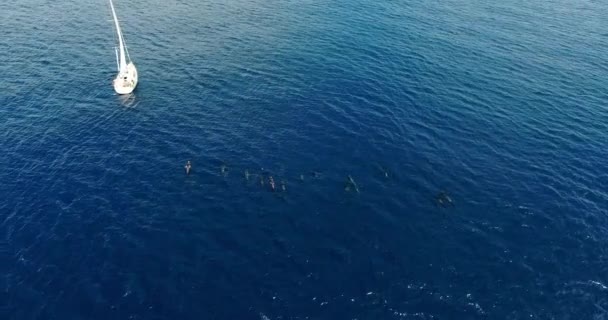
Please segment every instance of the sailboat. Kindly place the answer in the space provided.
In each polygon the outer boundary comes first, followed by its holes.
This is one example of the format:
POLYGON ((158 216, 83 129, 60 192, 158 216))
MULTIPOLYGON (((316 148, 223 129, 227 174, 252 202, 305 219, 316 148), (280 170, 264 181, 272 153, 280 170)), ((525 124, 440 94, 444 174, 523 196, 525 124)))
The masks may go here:
POLYGON ((119 94, 129 94, 134 90, 138 82, 138 75, 137 70, 130 58, 118 20, 112 0, 109 0, 114 21, 118 38, 119 46, 115 48, 117 63, 118 73, 113 82, 114 89, 119 94))

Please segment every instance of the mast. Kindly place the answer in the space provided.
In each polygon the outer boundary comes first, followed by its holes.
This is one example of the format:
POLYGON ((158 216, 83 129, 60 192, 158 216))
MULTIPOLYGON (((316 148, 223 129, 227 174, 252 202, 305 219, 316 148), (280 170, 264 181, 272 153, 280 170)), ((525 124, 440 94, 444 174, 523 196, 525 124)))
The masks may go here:
POLYGON ((112 1, 113 0, 110 0, 110 4, 115 24, 118 37, 119 45, 119 73, 121 73, 126 72, 126 68, 127 64, 126 62, 125 47, 124 42, 119 24, 112 1))
POLYGON ((120 70, 120 66, 119 57, 118 49, 117 47, 113 47, 115 48, 116 60, 117 66, 117 70, 120 70))

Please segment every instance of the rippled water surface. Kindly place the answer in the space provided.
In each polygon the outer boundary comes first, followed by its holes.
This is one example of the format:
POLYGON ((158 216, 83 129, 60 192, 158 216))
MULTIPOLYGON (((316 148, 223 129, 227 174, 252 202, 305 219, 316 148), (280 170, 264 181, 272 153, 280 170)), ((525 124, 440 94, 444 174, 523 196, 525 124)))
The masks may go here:
POLYGON ((18 0, 0 3, 0 319, 571 319, 603 319, 608 317, 608 68, 606 64, 608 4, 604 1, 322 0, 169 1, 153 0, 115 0, 132 58, 139 69, 140 83, 133 96, 115 96, 110 83, 115 74, 114 37, 107 1, 73 1, 18 0), (434 195, 445 189, 454 201, 454 207, 437 207, 434 195), (182 171, 186 159, 195 165, 190 177, 182 171), (272 192, 267 181, 271 174, 278 188, 272 192), (346 189, 349 174, 357 184, 346 189))

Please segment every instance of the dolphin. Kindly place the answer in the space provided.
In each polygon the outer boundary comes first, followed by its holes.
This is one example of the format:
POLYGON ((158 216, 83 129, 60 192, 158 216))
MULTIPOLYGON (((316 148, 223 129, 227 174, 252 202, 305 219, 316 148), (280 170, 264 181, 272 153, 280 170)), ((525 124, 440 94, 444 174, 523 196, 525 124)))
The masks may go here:
POLYGON ((452 205, 453 207, 453 201, 445 191, 440 191, 436 196, 435 200, 436 200, 438 206, 447 207, 448 205, 452 205))
POLYGON ((381 165, 380 164, 380 169, 382 172, 385 178, 389 178, 389 173, 387 168, 381 165))
POLYGON ((347 177, 347 181, 345 189, 346 191, 350 191, 350 187, 351 187, 358 193, 360 193, 358 186, 354 180, 351 175, 348 175, 347 177))

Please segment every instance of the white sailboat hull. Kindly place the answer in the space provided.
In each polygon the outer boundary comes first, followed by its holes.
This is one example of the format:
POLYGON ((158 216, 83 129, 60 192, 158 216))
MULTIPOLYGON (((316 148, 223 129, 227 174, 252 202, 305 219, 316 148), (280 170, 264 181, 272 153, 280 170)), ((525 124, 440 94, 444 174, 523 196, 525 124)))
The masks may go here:
POLYGON ((130 94, 134 90, 137 85, 138 81, 138 75, 137 70, 134 64, 131 62, 127 64, 124 72, 118 74, 114 80, 113 85, 116 93, 121 94, 130 94))

